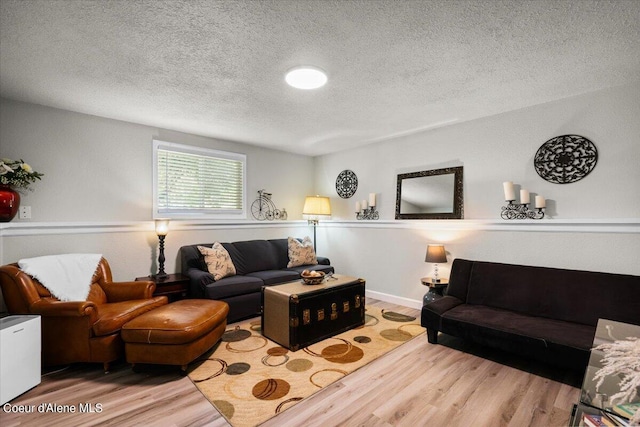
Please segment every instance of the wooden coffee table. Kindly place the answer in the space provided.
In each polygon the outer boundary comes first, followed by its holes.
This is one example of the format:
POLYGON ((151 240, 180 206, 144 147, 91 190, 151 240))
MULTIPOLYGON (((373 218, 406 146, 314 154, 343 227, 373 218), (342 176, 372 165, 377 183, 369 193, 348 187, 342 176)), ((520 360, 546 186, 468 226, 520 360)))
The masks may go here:
POLYGON ((261 323, 263 335, 282 346, 294 351, 358 326, 364 325, 365 300, 365 280, 358 278, 335 274, 318 285, 306 285, 300 280, 279 285, 262 287, 262 310, 261 323))

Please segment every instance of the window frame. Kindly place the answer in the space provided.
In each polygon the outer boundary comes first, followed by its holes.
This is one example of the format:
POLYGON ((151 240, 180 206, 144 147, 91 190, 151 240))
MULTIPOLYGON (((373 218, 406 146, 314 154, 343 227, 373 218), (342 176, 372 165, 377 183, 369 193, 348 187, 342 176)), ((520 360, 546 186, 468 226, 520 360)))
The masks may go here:
POLYGON ((180 219, 204 220, 241 219, 247 219, 247 158, 246 154, 218 150, 153 139, 152 171, 153 177, 153 219, 163 218, 180 219), (192 212, 185 211, 173 212, 160 212, 159 204, 158 181, 158 150, 163 150, 205 156, 222 159, 238 161, 242 163, 242 208, 239 210, 230 210, 226 209, 192 212))

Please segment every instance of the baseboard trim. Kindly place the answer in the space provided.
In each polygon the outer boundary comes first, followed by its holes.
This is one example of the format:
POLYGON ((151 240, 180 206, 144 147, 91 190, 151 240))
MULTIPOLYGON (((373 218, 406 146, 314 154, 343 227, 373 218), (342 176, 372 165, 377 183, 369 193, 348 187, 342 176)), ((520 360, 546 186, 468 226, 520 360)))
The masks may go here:
POLYGON ((422 301, 415 300, 407 298, 379 292, 369 290, 365 290, 365 296, 383 301, 416 309, 422 309, 422 301))

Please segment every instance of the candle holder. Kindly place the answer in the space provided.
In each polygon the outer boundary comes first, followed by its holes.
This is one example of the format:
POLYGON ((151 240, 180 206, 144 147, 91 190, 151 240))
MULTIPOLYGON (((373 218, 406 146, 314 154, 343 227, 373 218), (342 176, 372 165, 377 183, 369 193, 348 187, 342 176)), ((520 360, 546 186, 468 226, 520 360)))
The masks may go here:
POLYGON ((366 208, 359 212, 356 212, 356 219, 359 220, 378 220, 379 218, 379 213, 376 211, 374 206, 373 206, 366 208))
POLYGON ((501 211, 501 218, 505 220, 513 220, 532 219, 539 220, 544 218, 545 214, 542 207, 538 208, 533 208, 536 210, 531 210, 529 207, 529 203, 521 203, 523 204, 514 203, 513 204, 514 200, 507 200, 508 205, 502 206, 501 211))

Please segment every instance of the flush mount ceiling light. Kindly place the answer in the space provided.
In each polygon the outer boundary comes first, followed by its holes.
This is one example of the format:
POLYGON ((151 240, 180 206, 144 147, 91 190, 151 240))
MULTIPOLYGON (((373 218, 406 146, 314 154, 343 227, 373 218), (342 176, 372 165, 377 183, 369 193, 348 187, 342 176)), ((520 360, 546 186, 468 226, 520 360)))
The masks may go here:
POLYGON ((327 76, 325 72, 317 67, 307 66, 301 66, 299 67, 295 67, 288 71, 285 77, 285 81, 291 86, 295 88, 307 90, 320 88, 326 84, 327 80, 327 76))

